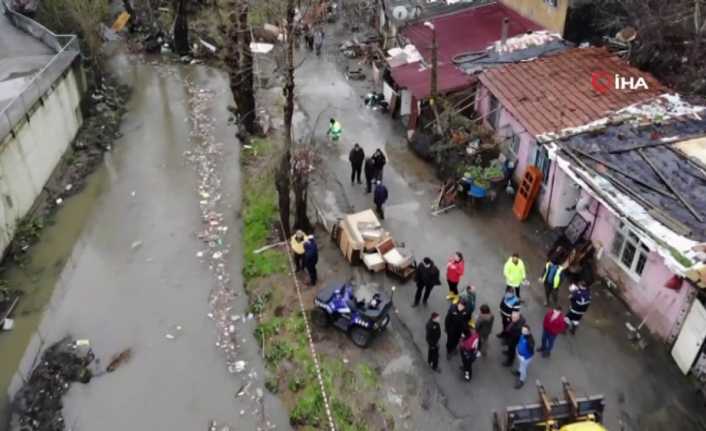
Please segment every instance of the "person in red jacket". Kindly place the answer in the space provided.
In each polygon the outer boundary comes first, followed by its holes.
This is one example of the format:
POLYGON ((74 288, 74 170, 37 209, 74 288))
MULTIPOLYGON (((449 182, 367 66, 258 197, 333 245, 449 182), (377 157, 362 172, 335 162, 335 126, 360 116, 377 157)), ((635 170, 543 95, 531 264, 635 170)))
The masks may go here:
POLYGON ((455 252, 449 259, 447 266, 447 282, 449 286, 449 292, 455 296, 458 296, 458 285, 464 273, 464 264, 463 255, 459 252, 455 252))
POLYGON ((557 305, 553 307, 550 307, 545 315, 543 322, 543 331, 541 343, 541 348, 537 351, 542 352, 543 357, 549 357, 553 348, 556 337, 565 331, 567 327, 562 309, 560 305, 557 305))

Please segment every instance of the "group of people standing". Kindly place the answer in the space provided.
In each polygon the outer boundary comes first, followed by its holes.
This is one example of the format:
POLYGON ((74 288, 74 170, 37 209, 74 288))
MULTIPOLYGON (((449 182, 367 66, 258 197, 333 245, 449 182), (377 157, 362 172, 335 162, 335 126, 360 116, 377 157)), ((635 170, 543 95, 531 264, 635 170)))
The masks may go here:
MULTIPOLYGON (((503 344, 504 366, 510 367, 514 365, 513 374, 517 376, 515 388, 522 388, 527 378, 527 371, 536 351, 546 358, 550 357, 556 337, 568 331, 573 335, 591 303, 590 291, 584 282, 580 281, 569 287, 570 310, 565 316, 558 302, 558 294, 562 281, 563 268, 553 262, 548 262, 540 281, 544 286, 547 299, 547 310, 543 318, 541 343, 538 349, 531 329, 521 312, 521 289, 528 285, 525 264, 515 252, 504 265, 505 291, 499 306, 502 328, 497 336, 503 344)), ((450 305, 444 321, 444 331, 446 335, 446 353, 449 360, 458 353, 461 359, 462 377, 467 381, 471 381, 473 364, 477 357, 485 357, 494 320, 490 307, 486 304, 481 305, 476 316, 476 287, 470 284, 459 294, 458 286, 464 274, 465 268, 463 254, 456 252, 448 259, 446 273, 450 305)), ((426 256, 417 267, 416 278, 417 287, 412 306, 426 305, 432 289, 441 284, 439 268, 426 256)), ((442 331, 439 313, 433 311, 426 325, 426 339, 428 346, 428 363, 433 370, 439 372, 439 353, 442 331)))
POLYGON ((313 28, 307 25, 306 25, 304 29, 304 35, 307 47, 311 51, 315 51, 317 56, 320 56, 325 34, 321 28, 313 28))
POLYGON ((386 202, 388 198, 388 191, 386 187, 383 183, 383 170, 388 160, 381 149, 376 149, 372 156, 366 157, 365 153, 358 143, 355 143, 349 154, 349 160, 351 167, 351 184, 362 184, 361 177, 361 173, 364 173, 366 184, 366 193, 373 193, 373 200, 377 212, 380 218, 384 220, 384 210, 383 206, 386 202))

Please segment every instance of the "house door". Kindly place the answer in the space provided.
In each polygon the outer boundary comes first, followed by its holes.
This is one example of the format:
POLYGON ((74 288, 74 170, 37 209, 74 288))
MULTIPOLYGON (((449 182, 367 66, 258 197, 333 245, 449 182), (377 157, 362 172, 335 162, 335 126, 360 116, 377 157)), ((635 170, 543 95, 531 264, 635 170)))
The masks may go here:
POLYGON ((681 370, 686 376, 700 353, 706 334, 706 310, 699 300, 694 300, 677 339, 671 351, 672 356, 681 370))

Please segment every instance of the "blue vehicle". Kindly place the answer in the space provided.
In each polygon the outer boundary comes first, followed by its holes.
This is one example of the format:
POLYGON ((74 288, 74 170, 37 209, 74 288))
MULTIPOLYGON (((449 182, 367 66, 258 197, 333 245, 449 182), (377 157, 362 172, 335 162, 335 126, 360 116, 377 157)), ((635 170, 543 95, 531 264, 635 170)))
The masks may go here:
POLYGON ((334 326, 348 334, 355 345, 364 348, 368 346, 376 334, 384 330, 390 322, 390 317, 389 313, 392 306, 392 298, 381 292, 375 292, 366 285, 356 285, 349 283, 336 282, 320 290, 314 300, 315 307, 312 313, 312 320, 322 327, 334 326))

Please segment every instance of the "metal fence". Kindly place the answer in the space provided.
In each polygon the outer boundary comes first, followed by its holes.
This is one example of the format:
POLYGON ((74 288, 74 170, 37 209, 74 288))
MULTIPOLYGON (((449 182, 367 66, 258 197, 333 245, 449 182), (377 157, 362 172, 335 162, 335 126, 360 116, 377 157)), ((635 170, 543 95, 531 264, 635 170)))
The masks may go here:
POLYGON ((33 76, 24 89, 5 106, 0 109, 0 142, 5 138, 30 110, 34 105, 51 87, 54 83, 71 65, 80 52, 78 40, 75 35, 56 35, 45 27, 33 20, 12 10, 5 0, 0 0, 0 13, 4 14, 14 26, 28 33, 48 46, 56 52, 50 61, 38 72, 33 76))

